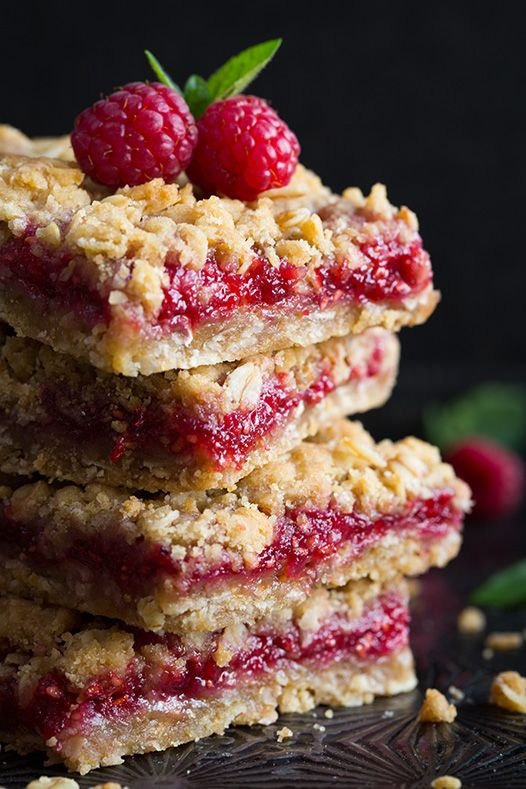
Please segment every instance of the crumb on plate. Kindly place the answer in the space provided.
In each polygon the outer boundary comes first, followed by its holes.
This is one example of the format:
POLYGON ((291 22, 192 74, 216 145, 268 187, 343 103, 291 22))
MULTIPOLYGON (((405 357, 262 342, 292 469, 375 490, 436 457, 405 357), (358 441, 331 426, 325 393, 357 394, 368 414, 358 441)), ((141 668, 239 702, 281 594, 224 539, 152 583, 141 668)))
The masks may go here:
POLYGON ((439 777, 432 781, 431 785, 432 789, 460 789, 462 785, 461 781, 457 777, 446 775, 439 777))
POLYGON ((524 644, 524 639, 521 632, 496 632, 489 633, 485 641, 485 646, 495 651, 506 651, 520 648, 524 644))
POLYGON ((465 693, 460 689, 454 685, 450 685, 448 689, 448 694, 454 699, 458 701, 462 701, 465 697, 465 693))
POLYGON ((277 733, 277 741, 280 743, 284 741, 285 739, 292 738, 293 736, 293 731, 289 728, 285 726, 278 730, 277 733))
POLYGON ((466 606, 460 613, 457 619, 457 626, 460 633, 467 634, 476 634, 482 632, 486 626, 486 617, 483 611, 476 607, 472 606, 466 606))
POLYGON ((457 715, 457 710, 455 706, 449 703, 446 697, 436 689, 432 688, 426 690, 425 697, 419 712, 418 719, 421 722, 452 723, 455 719, 457 715))
POLYGON ((497 674, 494 678, 491 686, 489 702, 508 711, 518 713, 526 713, 526 677, 521 676, 517 671, 507 671, 497 674))

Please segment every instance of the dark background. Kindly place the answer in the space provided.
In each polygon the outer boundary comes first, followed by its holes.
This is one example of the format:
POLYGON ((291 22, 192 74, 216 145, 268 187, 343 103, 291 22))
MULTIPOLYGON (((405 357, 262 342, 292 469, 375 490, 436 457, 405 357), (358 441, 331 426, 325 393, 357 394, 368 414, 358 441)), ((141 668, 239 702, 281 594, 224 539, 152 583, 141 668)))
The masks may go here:
POLYGON ((423 2, 227 3, 153 2, 35 3, 3 6, 1 17, 2 118, 32 134, 56 134, 69 130, 76 113, 115 86, 151 76, 141 50, 151 48, 179 83, 194 71, 206 76, 230 55, 251 44, 277 35, 286 39, 274 62, 252 87, 253 92, 269 98, 301 139, 303 161, 336 190, 355 184, 366 190, 378 179, 387 184, 392 202, 407 204, 417 212, 443 296, 442 304, 426 326, 403 333, 404 353, 401 384, 394 400, 378 419, 391 419, 393 407, 413 417, 432 390, 439 398, 478 380, 501 378, 524 379, 525 211, 523 188, 526 166, 526 70, 524 57, 526 17, 523 3, 495 3, 423 2))

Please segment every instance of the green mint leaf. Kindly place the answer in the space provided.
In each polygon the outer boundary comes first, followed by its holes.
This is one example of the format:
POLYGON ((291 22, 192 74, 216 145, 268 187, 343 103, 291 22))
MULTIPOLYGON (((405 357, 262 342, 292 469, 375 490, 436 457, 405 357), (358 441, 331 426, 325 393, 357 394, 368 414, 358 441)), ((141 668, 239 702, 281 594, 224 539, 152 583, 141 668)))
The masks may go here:
POLYGON ((484 436, 517 451, 526 448, 526 388, 516 384, 488 383, 476 387, 450 403, 430 405, 424 412, 424 431, 427 439, 445 450, 462 439, 471 436, 484 436))
POLYGON ((175 90, 181 94, 182 92, 178 85, 174 82, 168 74, 163 68, 155 56, 148 50, 144 50, 145 54, 150 66, 161 83, 175 90))
POLYGON ((526 603, 526 558, 493 575, 488 580, 472 593, 470 600, 477 605, 501 607, 509 607, 526 603))
POLYGON ((211 100, 223 99, 241 93, 257 76, 270 61, 281 45, 283 39, 273 39, 251 47, 234 56, 209 77, 208 84, 211 100))
POLYGON ((191 75, 186 82, 184 90, 184 97, 191 111, 195 118, 199 118, 210 103, 211 99, 207 82, 201 77, 197 75, 191 75))

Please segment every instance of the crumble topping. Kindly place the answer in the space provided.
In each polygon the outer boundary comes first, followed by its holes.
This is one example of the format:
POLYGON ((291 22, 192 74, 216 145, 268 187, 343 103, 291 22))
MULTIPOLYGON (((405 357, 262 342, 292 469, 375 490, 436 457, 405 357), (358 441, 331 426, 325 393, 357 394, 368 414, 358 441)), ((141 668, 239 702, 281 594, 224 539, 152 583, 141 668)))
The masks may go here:
POLYGON ((436 689, 426 689, 424 700, 419 712, 418 719, 421 722, 444 723, 452 723, 457 716, 457 710, 455 706, 449 703, 446 697, 436 689))
MULTIPOLYGON (((33 243, 32 252, 39 255, 39 242, 45 248, 62 248, 75 256, 83 256, 72 264, 85 266, 90 280, 109 297, 110 304, 118 307, 130 301, 141 306, 148 317, 157 314, 163 298, 163 286, 168 285, 167 258, 175 257, 182 266, 200 269, 212 253, 220 265, 227 263, 242 274, 257 257, 263 256, 274 266, 282 259, 315 271, 327 258, 353 267, 368 262, 359 247, 385 232, 389 223, 396 222, 397 233, 402 243, 418 239, 416 218, 407 208, 396 209, 387 200, 385 188, 377 183, 367 198, 357 189, 347 189, 340 198, 322 184, 318 177, 299 164, 289 186, 268 192, 253 203, 212 196, 198 200, 190 183, 167 184, 160 178, 136 187, 125 187, 112 194, 103 194, 88 181, 75 163, 41 156, 34 158, 9 154, 0 159, 0 219, 14 236, 21 236, 32 226, 36 226, 38 243, 33 243)), ((17 149, 33 152, 15 131, 0 136, 0 153, 17 149)))
POLYGON ((47 137, 31 139, 19 130, 11 126, 4 124, 0 124, 0 156, 9 154, 26 156, 31 157, 47 157, 66 160, 64 161, 74 161, 74 156, 70 141, 69 135, 65 135, 61 137, 47 137))
POLYGON ((526 677, 521 676, 517 671, 505 671, 496 675, 492 682, 489 699, 490 703, 514 713, 526 713, 526 677))
POLYGON ((459 631, 464 634, 477 634, 483 631, 486 626, 486 617, 483 611, 473 606, 468 606, 460 612, 457 621, 457 626, 459 631))

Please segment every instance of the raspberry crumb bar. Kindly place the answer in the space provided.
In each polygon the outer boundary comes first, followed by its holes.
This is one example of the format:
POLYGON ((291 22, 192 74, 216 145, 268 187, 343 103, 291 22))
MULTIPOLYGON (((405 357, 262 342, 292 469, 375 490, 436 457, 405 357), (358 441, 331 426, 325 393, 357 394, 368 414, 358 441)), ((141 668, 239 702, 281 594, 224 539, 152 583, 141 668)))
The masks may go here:
POLYGON ((456 554, 461 542, 460 527, 470 502, 467 486, 456 478, 450 465, 441 463, 437 450, 415 438, 376 444, 359 424, 343 420, 240 481, 235 492, 209 491, 147 497, 100 485, 83 487, 51 485, 43 481, 19 486, 9 483, 0 490, 0 587, 7 592, 61 604, 66 598, 71 606, 96 614, 111 616, 146 629, 174 632, 215 630, 239 621, 251 622, 267 613, 305 600, 316 584, 335 586, 367 576, 383 579, 399 574, 419 574, 434 565, 442 566, 456 554))
POLYGON ((367 410, 383 403, 389 395, 397 372, 399 349, 397 337, 382 329, 369 329, 361 335, 332 339, 318 345, 255 356, 243 361, 132 378, 104 373, 87 364, 34 341, 10 336, 0 328, 0 469, 10 473, 42 474, 83 484, 95 481, 152 491, 165 490, 228 488, 254 468, 275 458, 338 417, 367 410))
POLYGON ((215 196, 198 200, 191 185, 166 184, 161 178, 113 192, 92 185, 74 163, 48 158, 7 155, 0 159, 0 316, 20 334, 40 340, 56 349, 87 360, 101 369, 130 376, 232 361, 295 346, 305 346, 375 326, 394 330, 425 321, 437 303, 429 258, 422 246, 415 217, 407 208, 393 208, 379 184, 366 199, 357 189, 349 189, 340 197, 330 192, 315 175, 299 165, 288 186, 269 191, 252 203, 215 196))
POLYGON ((84 774, 94 767, 121 763, 123 755, 158 750, 223 731, 230 724, 270 723, 277 718, 277 709, 283 712, 307 711, 319 703, 350 706, 371 702, 376 695, 391 695, 412 689, 416 683, 408 640, 407 594, 404 582, 395 581, 384 588, 373 582, 360 582, 338 591, 317 590, 309 600, 294 610, 284 610, 248 626, 237 624, 216 633, 160 636, 104 620, 93 620, 62 608, 48 608, 14 597, 0 598, 0 739, 22 752, 46 748, 49 756, 84 774))

